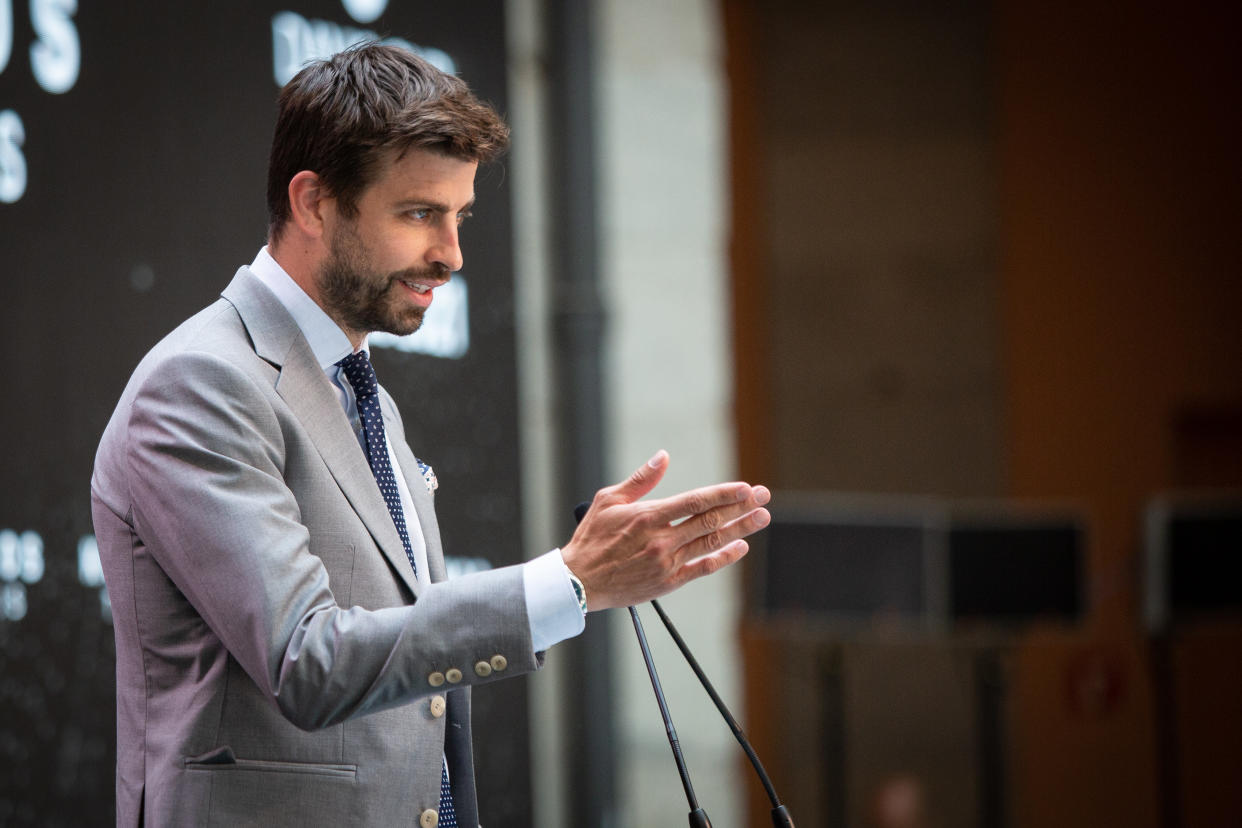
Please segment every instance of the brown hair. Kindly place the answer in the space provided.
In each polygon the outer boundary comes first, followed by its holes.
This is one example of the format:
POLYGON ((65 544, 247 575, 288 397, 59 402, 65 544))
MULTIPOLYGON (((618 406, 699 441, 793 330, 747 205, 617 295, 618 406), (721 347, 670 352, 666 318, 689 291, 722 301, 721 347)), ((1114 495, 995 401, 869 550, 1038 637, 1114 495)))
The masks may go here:
POLYGON ((291 214, 287 191, 290 180, 303 169, 315 172, 346 215, 356 214, 356 199, 374 179, 380 157, 394 148, 399 154, 413 148, 435 150, 457 158, 484 163, 497 158, 508 146, 509 129, 493 108, 473 95, 463 80, 443 72, 406 49, 371 43, 348 49, 327 59, 308 64, 284 86, 278 99, 279 109, 269 162, 267 192, 270 238, 276 240, 291 214))

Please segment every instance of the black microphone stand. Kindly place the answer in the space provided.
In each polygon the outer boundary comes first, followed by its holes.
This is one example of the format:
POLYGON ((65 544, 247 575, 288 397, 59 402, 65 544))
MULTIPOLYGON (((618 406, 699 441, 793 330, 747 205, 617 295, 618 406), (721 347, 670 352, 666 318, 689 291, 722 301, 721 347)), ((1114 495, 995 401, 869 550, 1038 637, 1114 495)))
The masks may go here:
MULTIPOLYGON (((740 727, 657 600, 651 600, 652 604, 674 641, 742 747, 759 777, 773 807, 771 814, 774 828, 796 828, 786 806, 780 803, 774 787, 753 748, 740 727)), ((628 607, 682 783, 690 810, 689 821, 690 828, 711 828, 711 823, 705 811, 699 806, 671 717, 640 618, 634 606, 628 607)), ((575 520, 580 524, 591 504, 584 501, 574 508, 575 520)))
POLYGON ((711 823, 705 811, 699 806, 682 753, 678 737, 669 712, 666 701, 649 648, 643 627, 635 606, 628 607, 661 714, 690 809, 689 818, 690 828, 711 828, 711 823))
MULTIPOLYGON (((771 813, 773 828, 796 828, 787 807, 781 803, 772 783, 752 746, 725 703, 721 698, 658 601, 653 599, 651 603, 679 649, 726 722, 749 759, 759 778, 773 807, 771 813)), ((646 654, 646 645, 640 630, 640 640, 646 654)), ((631 611, 635 616, 635 621, 638 625, 637 616, 632 607, 631 611)))

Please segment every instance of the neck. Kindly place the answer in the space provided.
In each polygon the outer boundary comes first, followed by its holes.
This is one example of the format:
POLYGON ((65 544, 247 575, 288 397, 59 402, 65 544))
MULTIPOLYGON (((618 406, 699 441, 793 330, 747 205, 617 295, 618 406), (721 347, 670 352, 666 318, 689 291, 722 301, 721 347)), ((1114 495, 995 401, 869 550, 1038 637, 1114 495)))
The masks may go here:
POLYGON ((290 277, 341 329, 348 339, 355 352, 362 346, 367 332, 354 330, 343 324, 336 314, 324 304, 316 277, 320 267, 320 257, 314 247, 308 243, 299 244, 289 239, 269 239, 267 244, 269 253, 276 262, 290 277))

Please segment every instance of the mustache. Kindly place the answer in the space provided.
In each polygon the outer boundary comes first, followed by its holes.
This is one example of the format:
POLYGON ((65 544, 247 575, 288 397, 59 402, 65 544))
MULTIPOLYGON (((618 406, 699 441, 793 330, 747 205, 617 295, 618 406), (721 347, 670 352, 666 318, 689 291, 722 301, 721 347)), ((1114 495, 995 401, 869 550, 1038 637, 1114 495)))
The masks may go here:
POLYGON ((439 281, 449 281, 452 272, 444 265, 434 265, 429 267, 419 268, 410 268, 390 274, 389 278, 390 284, 399 281, 413 281, 421 279, 433 279, 439 281))

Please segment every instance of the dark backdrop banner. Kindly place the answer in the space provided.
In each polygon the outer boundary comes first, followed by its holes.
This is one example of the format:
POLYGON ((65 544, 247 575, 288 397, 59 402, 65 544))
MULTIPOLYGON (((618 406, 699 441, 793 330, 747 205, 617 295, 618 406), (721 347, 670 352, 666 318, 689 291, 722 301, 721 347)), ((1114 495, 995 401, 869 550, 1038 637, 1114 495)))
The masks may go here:
MULTIPOLYGON (((112 629, 90 522, 88 483, 97 440, 132 368, 147 349, 186 316, 215 299, 239 265, 249 263, 265 237, 264 174, 278 87, 302 62, 369 35, 400 40, 465 78, 480 95, 504 111, 506 92, 503 4, 500 0, 432 4, 370 0, 217 0, 207 3, 0 0, 0 273, 5 294, 0 310, 4 355, 0 477, 0 825, 106 825, 112 823, 115 737, 112 629)), ((500 165, 480 174, 477 206, 464 231, 466 268, 430 314, 426 329, 408 340, 375 343, 376 370, 401 407, 414 450, 437 470, 439 514, 451 570, 503 565, 521 560, 510 198, 500 165)), ((530 805, 525 683, 498 684, 476 695, 476 747, 484 822, 526 825, 530 805)))

